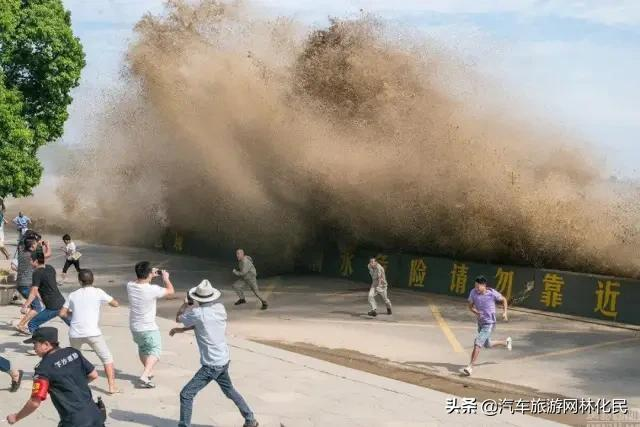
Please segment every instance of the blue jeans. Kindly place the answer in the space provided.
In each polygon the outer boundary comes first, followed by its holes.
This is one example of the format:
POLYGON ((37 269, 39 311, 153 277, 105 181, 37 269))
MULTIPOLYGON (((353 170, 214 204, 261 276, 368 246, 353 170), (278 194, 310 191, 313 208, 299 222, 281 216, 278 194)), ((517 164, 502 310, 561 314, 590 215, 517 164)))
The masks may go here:
MULTIPOLYGON (((28 326, 29 332, 33 334, 33 332, 39 328, 40 326, 58 316, 59 309, 54 310, 46 308, 40 312, 29 322, 28 326)), ((66 318, 60 318, 69 326, 70 324, 70 320, 66 318)))
POLYGON ((11 369, 11 366, 10 361, 0 356, 0 372, 4 372, 8 373, 11 369))
MULTIPOLYGON (((35 298, 31 304, 30 308, 34 310, 37 312, 41 312, 44 308, 39 298, 35 298)), ((19 293, 24 297, 22 298, 28 299, 30 292, 30 287, 23 286, 19 286, 17 289, 19 293)))
POLYGON ((238 408, 246 422, 250 422, 254 421, 254 415, 241 395, 237 392, 233 386, 228 372, 229 364, 222 366, 202 366, 190 381, 185 385, 180 394, 180 418, 179 427, 189 427, 191 424, 193 400, 197 393, 208 385, 212 381, 216 381, 227 398, 231 399, 238 408))

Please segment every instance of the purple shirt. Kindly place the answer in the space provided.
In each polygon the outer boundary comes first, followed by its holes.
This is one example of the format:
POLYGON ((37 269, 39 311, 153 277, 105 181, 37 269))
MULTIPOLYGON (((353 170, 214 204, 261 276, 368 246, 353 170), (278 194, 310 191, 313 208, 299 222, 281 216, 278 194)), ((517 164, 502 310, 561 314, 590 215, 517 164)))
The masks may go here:
POLYGON ((473 304, 480 313, 478 320, 479 325, 493 324, 496 323, 496 302, 501 302, 504 298, 499 292, 492 288, 487 288, 485 294, 480 294, 474 287, 469 294, 468 301, 473 304))

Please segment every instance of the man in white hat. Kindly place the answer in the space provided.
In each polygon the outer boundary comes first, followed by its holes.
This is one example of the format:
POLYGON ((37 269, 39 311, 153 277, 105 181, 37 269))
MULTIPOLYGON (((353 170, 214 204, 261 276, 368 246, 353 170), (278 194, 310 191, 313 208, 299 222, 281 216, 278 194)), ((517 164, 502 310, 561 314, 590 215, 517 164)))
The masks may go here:
POLYGON ((219 290, 214 288, 206 278, 198 286, 191 289, 176 316, 176 322, 184 324, 184 328, 173 328, 170 332, 170 336, 189 330, 194 330, 200 354, 201 368, 184 387, 180 394, 180 418, 179 427, 187 427, 191 425, 193 401, 198 392, 208 385, 212 381, 217 382, 225 396, 234 402, 245 420, 244 427, 257 427, 258 425, 253 413, 240 393, 233 387, 229 374, 229 351, 225 336, 227 315, 223 304, 218 301, 221 294, 219 290), (194 308, 194 300, 199 305, 194 308))

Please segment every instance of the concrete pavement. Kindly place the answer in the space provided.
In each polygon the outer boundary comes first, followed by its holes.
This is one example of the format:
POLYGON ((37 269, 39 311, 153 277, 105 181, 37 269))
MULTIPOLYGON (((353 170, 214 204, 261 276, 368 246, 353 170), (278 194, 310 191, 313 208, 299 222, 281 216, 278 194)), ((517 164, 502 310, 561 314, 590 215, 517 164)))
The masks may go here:
MULTIPOLYGON (((177 289, 185 290, 207 277, 223 292, 222 298, 230 315, 229 332, 236 347, 232 374, 239 382, 248 372, 252 373, 239 388, 253 406, 252 389, 265 387, 263 379, 274 367, 253 363, 242 369, 238 367, 244 351, 263 356, 266 351, 283 352, 245 340, 276 341, 292 344, 301 343, 318 346, 338 353, 347 350, 387 360, 392 364, 439 376, 454 386, 439 388, 426 380, 415 383, 445 391, 438 396, 443 412, 447 393, 470 397, 470 387, 494 387, 492 397, 505 397, 523 395, 529 397, 556 394, 577 398, 627 398, 631 408, 640 406, 640 394, 637 384, 640 368, 636 361, 640 342, 638 332, 566 319, 560 319, 528 312, 512 312, 510 322, 499 322, 496 338, 511 335, 515 341, 513 353, 502 350, 483 351, 473 377, 461 383, 458 369, 467 363, 475 330, 473 319, 467 311, 463 300, 390 288, 395 310, 393 316, 367 317, 366 284, 315 276, 259 277, 261 289, 270 299, 270 309, 262 312, 251 294, 247 305, 234 308, 235 293, 229 288, 232 282, 233 254, 223 261, 183 256, 138 248, 116 247, 77 242, 82 253, 82 265, 92 269, 96 275, 96 284, 126 303, 124 284, 133 277, 133 265, 143 258, 170 271, 177 289), (241 346, 234 340, 243 340, 241 346)), ((500 418, 448 416, 442 420, 436 407, 417 413, 416 419, 407 416, 412 412, 395 400, 394 393, 388 399, 393 408, 403 408, 398 422, 408 423, 435 418, 435 423, 494 425, 505 420, 500 418)), ((307 399, 311 408, 305 422, 315 422, 324 412, 312 409, 327 402, 319 400, 313 382, 307 382, 299 393, 307 399)), ((125 325, 120 324, 125 330, 114 335, 132 354, 130 365, 122 365, 123 373, 131 378, 139 374, 134 350, 125 325)), ((177 405, 177 393, 198 367, 194 365, 183 372, 163 398, 162 405, 177 405)), ((304 406, 303 401, 277 396, 283 391, 274 386, 275 397, 268 397, 263 401, 292 408, 293 413, 304 406)), ((159 314, 170 320, 175 312, 178 301, 163 301, 158 306, 159 314)), ((343 395, 343 389, 360 396, 360 387, 349 388, 341 383, 335 386, 341 402, 349 402, 343 395)), ((329 412, 346 420, 350 415, 349 404, 329 412)), ((375 421, 365 425, 393 425, 393 421, 376 414, 375 421)), ((11 351, 16 346, 2 336, 0 352, 11 351)), ((386 411, 377 404, 372 409, 355 406, 366 414, 386 411)), ((59 269, 64 261, 58 253, 49 262, 59 269)), ((173 364, 169 340, 166 336, 167 361, 173 364)), ((124 422, 126 414, 115 412, 113 422, 124 422)), ((187 356, 197 360, 197 352, 193 343, 187 356)), ((379 378, 356 370, 348 369, 351 374, 379 378)), ((216 389, 211 396, 216 401, 225 400, 216 389)), ((159 405, 145 415, 159 417, 159 405)), ((415 387, 388 379, 379 379, 404 387, 415 387)), ((62 290, 67 293, 76 287, 70 282, 62 290)), ((148 425, 172 425, 153 422, 154 418, 147 418, 148 425)), ((290 393, 291 384, 277 383, 290 393)), ((307 364, 327 362, 306 358, 307 364)), ((286 357, 305 357, 284 351, 286 357)), ((289 412, 278 410, 277 414, 286 417, 289 412)), ((179 347, 181 360, 186 347, 179 347)), ((0 331, 8 337, 12 331, 0 331)), ((333 372, 324 366, 322 372, 333 372)), ((114 407, 123 411, 136 411, 114 407)))
MULTIPOLYGON (((248 341, 236 336, 229 336, 232 354, 231 375, 237 388, 250 404, 262 426, 286 427, 341 426, 417 427, 443 425, 543 426, 554 424, 544 420, 522 415, 503 415, 495 417, 480 415, 446 415, 447 394, 373 375, 248 341)), ((126 307, 115 308, 105 307, 103 311, 102 330, 114 354, 119 386, 124 393, 113 396, 105 396, 106 381, 100 368, 101 377, 92 385, 95 394, 103 397, 109 412, 108 426, 176 426, 179 413, 178 392, 198 368, 198 354, 194 337, 191 333, 168 337, 168 331, 175 323, 160 318, 164 350, 154 378, 158 388, 151 390, 135 388, 133 383, 141 370, 128 328, 126 307)), ((18 307, 0 307, 0 354, 10 359, 15 367, 25 370, 28 374, 19 393, 10 394, 4 387, 0 389, 3 415, 17 411, 28 397, 31 385, 30 378, 38 357, 25 355, 26 345, 20 342, 25 338, 16 336, 7 324, 18 315, 18 307)), ((242 419, 234 406, 213 383, 196 398, 193 426, 241 426, 242 419)), ((36 414, 18 424, 25 426, 54 426, 56 418, 55 410, 48 399, 36 414)), ((60 329, 64 346, 67 342, 67 327, 57 320, 51 323, 60 329)), ((84 354, 99 367, 99 361, 95 354, 85 348, 84 354)), ((7 375, 1 380, 9 382, 7 375)))

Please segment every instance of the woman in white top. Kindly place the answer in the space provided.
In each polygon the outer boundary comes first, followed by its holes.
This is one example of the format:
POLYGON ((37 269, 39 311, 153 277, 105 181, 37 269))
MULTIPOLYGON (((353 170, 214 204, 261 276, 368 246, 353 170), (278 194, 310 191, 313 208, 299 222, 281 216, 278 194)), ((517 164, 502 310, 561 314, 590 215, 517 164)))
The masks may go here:
POLYGON ((70 234, 65 234, 62 238, 65 245, 66 246, 62 247, 66 257, 65 263, 62 272, 62 280, 65 281, 67 272, 70 266, 73 265, 78 273, 80 272, 81 268, 80 269, 79 259, 81 255, 77 250, 75 243, 71 239, 70 234))

